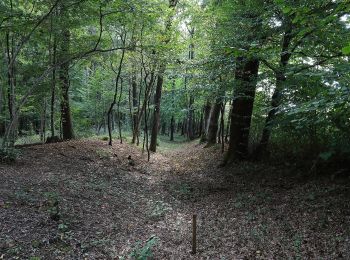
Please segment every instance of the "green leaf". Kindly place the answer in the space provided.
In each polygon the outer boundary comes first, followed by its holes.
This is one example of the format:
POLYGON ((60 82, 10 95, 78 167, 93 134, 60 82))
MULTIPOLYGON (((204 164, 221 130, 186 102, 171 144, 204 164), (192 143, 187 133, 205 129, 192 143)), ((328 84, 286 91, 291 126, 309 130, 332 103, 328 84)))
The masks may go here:
POLYGON ((284 6, 282 10, 283 12, 283 13, 287 14, 291 12, 292 10, 292 8, 287 6, 285 8, 284 6))
POLYGON ((330 151, 328 151, 326 152, 321 153, 320 152, 319 157, 325 161, 327 161, 333 156, 334 152, 330 151))
POLYGON ((350 55, 350 43, 349 45, 343 48, 342 49, 343 54, 346 55, 350 55))

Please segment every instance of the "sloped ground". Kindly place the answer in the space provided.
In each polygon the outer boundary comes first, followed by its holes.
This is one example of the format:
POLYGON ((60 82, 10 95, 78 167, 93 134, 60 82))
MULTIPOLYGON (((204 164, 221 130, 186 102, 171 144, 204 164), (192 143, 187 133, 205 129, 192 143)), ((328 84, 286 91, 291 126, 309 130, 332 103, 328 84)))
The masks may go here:
POLYGON ((152 252, 155 259, 350 259, 350 191, 348 179, 334 180, 323 178, 307 181, 300 177, 299 171, 285 166, 277 167, 248 163, 222 168, 217 167, 222 156, 216 147, 204 149, 194 142, 185 144, 159 154, 152 155, 150 164, 139 149, 129 145, 115 143, 111 148, 104 141, 83 140, 25 148, 19 162, 14 165, 0 165, 0 259, 128 259, 132 253, 147 253, 145 245, 150 245, 153 240, 152 252), (198 214, 198 253, 191 256, 191 221, 193 213, 198 214))

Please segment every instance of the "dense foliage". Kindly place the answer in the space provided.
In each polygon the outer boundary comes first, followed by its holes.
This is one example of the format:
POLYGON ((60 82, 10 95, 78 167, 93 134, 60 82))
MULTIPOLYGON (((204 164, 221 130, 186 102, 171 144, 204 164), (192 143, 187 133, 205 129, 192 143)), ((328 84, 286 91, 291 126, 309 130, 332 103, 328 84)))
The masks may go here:
POLYGON ((169 135, 172 141, 176 132, 192 139, 199 137, 210 144, 220 143, 229 145, 225 161, 270 157, 317 161, 345 160, 350 157, 349 63, 350 47, 349 0, 288 1, 274 0, 270 1, 256 0, 243 1, 223 0, 157 0, 105 1, 79 0, 19 1, 7 0, 0 3, 0 41, 1 45, 0 88, 0 119, 1 153, 6 154, 13 145, 22 143, 25 136, 39 136, 42 142, 110 133, 110 145, 114 135, 121 139, 130 133, 132 143, 141 144, 155 152, 158 132, 169 135))

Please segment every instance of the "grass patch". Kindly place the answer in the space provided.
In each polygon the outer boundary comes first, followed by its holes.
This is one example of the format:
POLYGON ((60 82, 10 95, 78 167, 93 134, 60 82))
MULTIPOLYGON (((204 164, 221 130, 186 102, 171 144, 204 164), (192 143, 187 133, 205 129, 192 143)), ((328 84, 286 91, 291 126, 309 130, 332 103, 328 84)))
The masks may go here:
POLYGON ((165 152, 182 148, 185 144, 189 142, 185 136, 182 136, 177 134, 175 135, 174 136, 174 141, 170 141, 170 137, 165 135, 159 135, 158 140, 158 151, 163 152, 165 152))

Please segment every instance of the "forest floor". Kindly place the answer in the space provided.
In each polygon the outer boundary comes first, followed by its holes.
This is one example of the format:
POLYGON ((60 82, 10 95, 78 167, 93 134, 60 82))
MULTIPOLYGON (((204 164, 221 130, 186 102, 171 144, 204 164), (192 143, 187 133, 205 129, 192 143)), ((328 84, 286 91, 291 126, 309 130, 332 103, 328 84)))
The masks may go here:
POLYGON ((244 163, 223 168, 217 167, 222 157, 219 147, 203 148, 197 141, 188 143, 177 143, 170 149, 161 149, 160 153, 152 154, 148 164, 146 154, 142 154, 140 149, 128 144, 119 144, 116 140, 111 148, 104 140, 88 139, 61 143, 41 145, 24 148, 18 162, 12 165, 0 165, 0 259, 129 259, 132 254, 140 256, 152 251, 154 259, 350 259, 350 190, 349 179, 333 179, 325 177, 304 179, 302 171, 286 165, 272 166, 261 163, 244 163), (191 254, 192 214, 198 214, 198 251, 196 255, 191 254))

